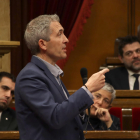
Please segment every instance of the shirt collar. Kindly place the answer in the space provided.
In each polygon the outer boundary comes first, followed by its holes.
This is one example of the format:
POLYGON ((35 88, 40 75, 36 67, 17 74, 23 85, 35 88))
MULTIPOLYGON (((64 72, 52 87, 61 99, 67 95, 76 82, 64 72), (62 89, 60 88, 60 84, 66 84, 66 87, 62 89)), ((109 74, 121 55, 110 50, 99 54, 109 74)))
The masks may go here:
MULTIPOLYGON (((127 69, 129 76, 132 76, 134 73, 135 75, 135 73, 130 70, 127 69)), ((136 73, 139 74, 140 74, 140 72, 136 73)))
POLYGON ((63 72, 57 64, 53 65, 49 63, 41 58, 35 55, 33 55, 39 59, 43 62, 44 62, 47 67, 52 74, 56 77, 61 76, 59 75, 64 76, 64 73, 63 72))

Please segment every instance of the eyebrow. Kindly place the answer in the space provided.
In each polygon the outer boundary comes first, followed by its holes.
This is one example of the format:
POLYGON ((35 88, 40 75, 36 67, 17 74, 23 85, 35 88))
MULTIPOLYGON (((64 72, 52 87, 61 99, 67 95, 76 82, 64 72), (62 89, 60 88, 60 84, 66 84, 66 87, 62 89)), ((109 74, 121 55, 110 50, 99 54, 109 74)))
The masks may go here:
POLYGON ((5 88, 10 89, 10 87, 5 85, 0 86, 3 87, 7 87, 5 88))
POLYGON ((111 101, 107 98, 104 99, 108 99, 106 100, 111 101))
POLYGON ((134 50, 129 50, 124 53, 130 52, 133 52, 140 49, 140 48, 138 48, 134 50))
POLYGON ((57 32, 59 33, 60 32, 64 32, 64 29, 61 29, 57 32))
MULTIPOLYGON (((100 95, 101 97, 101 94, 99 93, 94 93, 100 95)), ((107 98, 104 99, 108 99, 106 100, 111 101, 107 98)))
POLYGON ((97 94, 102 95, 99 93, 94 93, 97 94))

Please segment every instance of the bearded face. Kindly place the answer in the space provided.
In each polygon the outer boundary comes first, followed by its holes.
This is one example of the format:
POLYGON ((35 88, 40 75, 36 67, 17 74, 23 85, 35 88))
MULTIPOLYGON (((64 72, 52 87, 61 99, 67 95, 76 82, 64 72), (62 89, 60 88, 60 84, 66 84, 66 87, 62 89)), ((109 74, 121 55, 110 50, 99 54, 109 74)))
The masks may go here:
POLYGON ((131 44, 127 44, 123 49, 123 57, 120 57, 121 62, 124 63, 125 67, 130 70, 136 73, 140 71, 140 46, 139 42, 135 42, 131 44))

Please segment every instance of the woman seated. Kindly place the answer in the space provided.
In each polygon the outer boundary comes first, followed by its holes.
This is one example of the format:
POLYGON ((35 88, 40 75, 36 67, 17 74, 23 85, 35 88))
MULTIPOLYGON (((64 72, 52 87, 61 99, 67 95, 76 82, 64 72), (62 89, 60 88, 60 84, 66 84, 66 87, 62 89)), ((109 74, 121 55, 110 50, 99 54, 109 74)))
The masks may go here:
POLYGON ((92 92, 94 104, 92 105, 91 105, 90 109, 88 109, 86 110, 86 114, 83 120, 82 119, 84 130, 120 130, 120 119, 114 116, 109 113, 109 109, 111 108, 111 104, 114 99, 116 95, 115 96, 116 91, 114 89, 110 84, 106 83, 105 82, 105 86, 101 89, 100 90, 93 93, 92 92), (90 117, 87 115, 90 114, 90 117))

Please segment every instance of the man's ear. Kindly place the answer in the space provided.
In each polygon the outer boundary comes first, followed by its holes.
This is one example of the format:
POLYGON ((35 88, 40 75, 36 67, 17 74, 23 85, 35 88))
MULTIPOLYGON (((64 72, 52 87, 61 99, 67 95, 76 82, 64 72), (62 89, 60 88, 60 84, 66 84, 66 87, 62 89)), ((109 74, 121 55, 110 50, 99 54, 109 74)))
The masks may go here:
POLYGON ((47 41, 46 41, 42 39, 41 38, 38 42, 39 48, 44 51, 47 49, 47 41))
POLYGON ((123 60, 122 56, 120 54, 118 57, 121 62, 124 63, 123 60))

